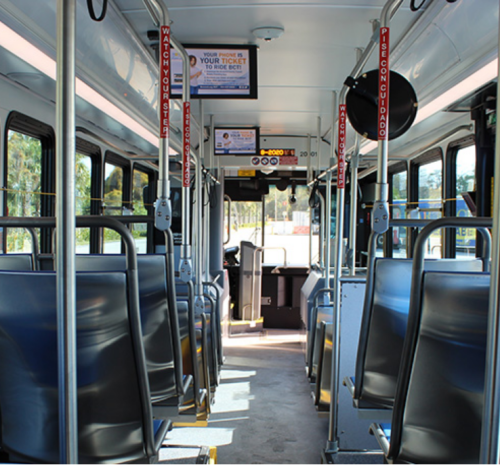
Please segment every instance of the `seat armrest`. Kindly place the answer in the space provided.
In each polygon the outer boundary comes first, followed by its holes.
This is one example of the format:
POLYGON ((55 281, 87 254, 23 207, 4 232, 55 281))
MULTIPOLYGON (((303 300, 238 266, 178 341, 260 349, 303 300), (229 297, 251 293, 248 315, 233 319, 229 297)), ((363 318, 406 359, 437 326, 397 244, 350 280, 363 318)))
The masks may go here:
POLYGON ((372 423, 369 428, 370 434, 374 435, 383 452, 385 457, 387 458, 389 450, 390 444, 391 424, 384 424, 372 423))
POLYGON ((193 379, 192 375, 188 374, 190 375, 185 375, 183 378, 182 395, 185 395, 187 392, 193 380, 193 379))
POLYGON ((354 377, 345 377, 343 380, 343 385, 346 386, 352 398, 354 399, 355 391, 354 377))
POLYGON ((153 420, 154 437, 155 447, 155 451, 158 453, 165 438, 167 433, 173 423, 169 420, 153 420))

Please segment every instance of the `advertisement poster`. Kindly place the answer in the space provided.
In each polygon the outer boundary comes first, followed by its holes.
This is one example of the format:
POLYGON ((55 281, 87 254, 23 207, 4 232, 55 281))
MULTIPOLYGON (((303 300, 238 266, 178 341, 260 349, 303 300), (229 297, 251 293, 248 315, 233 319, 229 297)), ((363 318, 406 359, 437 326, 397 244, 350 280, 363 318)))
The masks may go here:
MULTIPOLYGON (((250 96, 251 91, 250 82, 250 62, 249 49, 213 49, 185 48, 190 57, 190 90, 192 96, 250 96)), ((182 95, 182 60, 176 51, 172 49, 171 74, 172 82, 171 89, 172 95, 182 95)))
POLYGON ((242 155, 255 154, 257 150, 257 129, 215 129, 215 155, 242 155))

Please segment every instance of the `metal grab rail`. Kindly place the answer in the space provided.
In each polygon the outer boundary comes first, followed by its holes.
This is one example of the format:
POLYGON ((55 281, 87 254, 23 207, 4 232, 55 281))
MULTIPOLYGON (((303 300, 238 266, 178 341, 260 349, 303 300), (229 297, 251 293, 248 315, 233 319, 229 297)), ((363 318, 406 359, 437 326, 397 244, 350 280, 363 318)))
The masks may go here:
MULTIPOLYGON (((421 304, 422 295, 422 276, 424 271, 425 251, 425 245, 431 234, 438 229, 447 228, 476 228, 483 235, 485 255, 491 253, 491 236, 487 228, 491 228, 493 223, 491 218, 464 218, 454 217, 452 218, 441 218, 433 221, 423 228, 419 235, 415 244, 414 251, 410 297, 410 304, 406 336, 404 342, 401 366, 406 366, 404 361, 408 362, 412 358, 415 348, 416 341, 415 332, 416 327, 419 323, 419 312, 421 304)), ((400 373, 397 386, 392 420, 391 441, 391 446, 389 452, 389 456, 399 446, 401 439, 401 428, 403 417, 403 413, 400 408, 405 397, 409 383, 410 375, 409 369, 400 373)))
POLYGON ((225 194, 224 197, 224 199, 228 201, 228 237, 226 241, 222 243, 224 244, 222 245, 226 245, 230 242, 231 236, 231 215, 232 199, 228 196, 230 195, 225 194))
MULTIPOLYGON (((76 228, 102 227, 109 228, 120 234, 125 244, 127 269, 127 279, 128 297, 131 308, 131 328, 137 358, 140 362, 137 368, 139 379, 143 417, 143 423, 145 431, 145 442, 146 452, 149 457, 155 457, 155 446, 151 400, 144 349, 142 341, 142 333, 140 315, 137 258, 134 239, 130 231, 120 222, 113 217, 82 216, 76 218, 76 228)), ((52 217, 21 218, 13 217, 0 217, 0 227, 23 228, 35 227, 56 228, 56 218, 52 217)), ((76 365, 70 368, 76 372, 76 365)))
MULTIPOLYGON (((328 293, 332 294, 332 298, 335 290, 334 288, 322 288, 317 290, 313 297, 313 305, 312 307, 313 311, 312 318, 317 319, 317 309, 319 297, 321 294, 328 293)), ((311 341, 310 342, 311 350, 307 360, 308 366, 308 377, 310 378, 312 375, 313 349, 315 342, 315 331, 311 331, 310 337, 311 341)), ((327 305, 331 302, 324 302, 325 305, 327 305)))

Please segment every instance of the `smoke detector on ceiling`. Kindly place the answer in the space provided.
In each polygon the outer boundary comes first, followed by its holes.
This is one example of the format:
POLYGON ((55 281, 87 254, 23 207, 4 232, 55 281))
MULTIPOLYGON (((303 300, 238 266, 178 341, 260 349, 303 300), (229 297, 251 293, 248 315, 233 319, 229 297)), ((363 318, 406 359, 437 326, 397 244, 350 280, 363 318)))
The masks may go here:
POLYGON ((271 26, 266 27, 262 27, 256 28, 251 31, 257 39, 262 39, 267 42, 271 41, 271 40, 279 38, 284 32, 284 28, 271 26))

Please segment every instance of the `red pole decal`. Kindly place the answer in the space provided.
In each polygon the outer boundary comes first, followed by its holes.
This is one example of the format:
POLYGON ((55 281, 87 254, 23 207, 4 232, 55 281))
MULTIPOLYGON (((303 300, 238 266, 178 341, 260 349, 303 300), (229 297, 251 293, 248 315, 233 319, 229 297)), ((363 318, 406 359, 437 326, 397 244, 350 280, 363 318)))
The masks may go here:
POLYGON ((338 161, 337 184, 337 188, 344 189, 345 187, 345 161, 346 139, 346 105, 342 103, 339 107, 339 117, 338 140, 338 161))
POLYGON ((160 85, 159 92, 160 96, 159 100, 160 108, 160 138, 169 138, 169 128, 170 114, 169 110, 170 88, 170 26, 161 26, 160 45, 160 51, 161 55, 160 60, 160 85))
POLYGON ((378 140, 388 140, 389 122, 389 78, 390 74, 389 69, 389 28, 384 27, 380 29, 379 63, 379 94, 378 117, 378 140))
POLYGON ((183 107, 183 118, 184 120, 183 129, 183 187, 190 187, 190 102, 184 102, 183 107))

